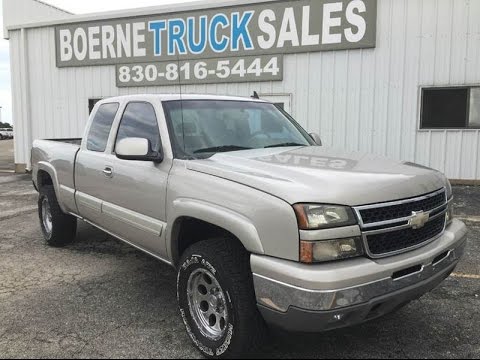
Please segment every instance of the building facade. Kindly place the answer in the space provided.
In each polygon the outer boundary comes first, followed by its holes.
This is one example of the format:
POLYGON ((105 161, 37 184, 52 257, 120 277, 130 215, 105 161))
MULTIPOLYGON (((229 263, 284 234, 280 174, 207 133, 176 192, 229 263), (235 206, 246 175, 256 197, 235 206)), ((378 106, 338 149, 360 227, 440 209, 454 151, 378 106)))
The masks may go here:
MULTIPOLYGON (((30 168, 30 150, 33 139, 81 137, 91 109, 96 100, 111 96, 144 93, 200 93, 250 96, 255 91, 263 98, 282 105, 309 131, 319 133, 325 145, 384 155, 391 158, 414 162, 444 171, 451 180, 480 181, 480 0, 325 0, 239 1, 203 1, 183 5, 79 16, 57 11, 54 17, 47 13, 42 20, 21 19, 22 23, 9 23, 6 37, 10 40, 15 132, 15 162, 19 171, 30 168)), ((16 6, 4 10, 4 17, 18 18, 16 6)), ((3 0, 12 4, 17 0, 3 0)))

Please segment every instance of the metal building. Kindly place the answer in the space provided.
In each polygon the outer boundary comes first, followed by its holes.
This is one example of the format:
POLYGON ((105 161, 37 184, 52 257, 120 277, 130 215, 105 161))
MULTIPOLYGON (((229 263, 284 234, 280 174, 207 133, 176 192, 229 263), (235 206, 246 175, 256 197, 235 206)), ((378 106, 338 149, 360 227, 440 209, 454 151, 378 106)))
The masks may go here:
POLYGON ((78 16, 69 14, 34 0, 20 0, 4 0, 4 15, 8 29, 5 36, 10 40, 15 132, 15 162, 19 171, 30 168, 30 145, 35 138, 81 137, 89 115, 89 109, 97 99, 118 95, 142 93, 204 93, 249 96, 256 90, 262 97, 283 105, 308 131, 320 133, 325 145, 375 153, 432 167, 445 172, 449 178, 466 182, 479 182, 480 176, 480 0, 374 0, 202 1, 189 4, 78 16))

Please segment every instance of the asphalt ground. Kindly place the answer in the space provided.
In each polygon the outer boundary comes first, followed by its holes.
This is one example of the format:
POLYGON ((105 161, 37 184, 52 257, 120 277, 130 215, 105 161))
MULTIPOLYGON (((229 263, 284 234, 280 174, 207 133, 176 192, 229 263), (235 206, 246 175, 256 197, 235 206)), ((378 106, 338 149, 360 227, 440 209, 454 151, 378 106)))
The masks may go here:
MULTIPOLYGON (((43 241, 36 212, 36 194, 28 176, 16 176, 3 174, 0 178, 0 358, 198 358, 199 354, 191 344, 178 313, 175 294, 176 274, 171 268, 87 225, 79 224, 77 243, 63 249, 48 248, 43 241)), ((275 331, 259 355, 260 358, 480 358, 480 198, 480 188, 455 187, 456 214, 467 222, 470 229, 467 253, 454 275, 445 281, 441 287, 396 313, 360 326, 319 334, 288 334, 275 331)))

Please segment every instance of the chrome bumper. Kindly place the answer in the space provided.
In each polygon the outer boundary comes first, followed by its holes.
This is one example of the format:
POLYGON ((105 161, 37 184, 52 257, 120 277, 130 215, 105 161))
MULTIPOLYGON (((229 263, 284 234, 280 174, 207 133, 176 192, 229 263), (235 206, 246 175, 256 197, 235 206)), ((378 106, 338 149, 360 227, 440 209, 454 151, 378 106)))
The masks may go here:
POLYGON ((253 255, 251 261, 258 306, 284 314, 292 308, 315 312, 336 311, 371 302, 376 299, 388 297, 389 294, 396 296, 404 289, 418 288, 416 294, 424 288, 425 293, 431 290, 429 280, 439 278, 443 275, 448 276, 458 263, 465 250, 467 229, 463 223, 455 220, 446 230, 442 237, 422 248, 408 253, 384 259, 356 259, 335 263, 319 265, 305 265, 253 255))

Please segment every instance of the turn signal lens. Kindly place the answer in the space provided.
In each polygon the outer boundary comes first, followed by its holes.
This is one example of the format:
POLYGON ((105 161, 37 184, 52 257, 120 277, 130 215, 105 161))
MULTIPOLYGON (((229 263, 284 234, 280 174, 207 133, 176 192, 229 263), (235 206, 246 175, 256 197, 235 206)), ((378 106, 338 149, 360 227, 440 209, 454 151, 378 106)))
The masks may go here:
POLYGON ((345 239, 311 242, 301 241, 301 248, 300 261, 307 264, 327 262, 345 259, 352 258, 364 255, 364 253, 361 238, 345 238, 345 239))
POLYGON ((450 225, 452 222, 454 218, 454 212, 453 199, 450 199, 448 203, 447 211, 446 216, 446 221, 447 225, 450 225))

